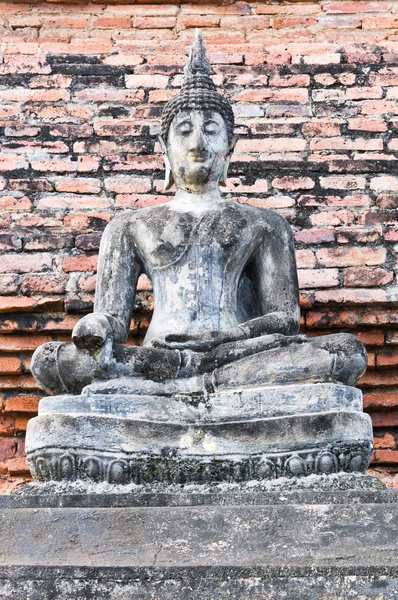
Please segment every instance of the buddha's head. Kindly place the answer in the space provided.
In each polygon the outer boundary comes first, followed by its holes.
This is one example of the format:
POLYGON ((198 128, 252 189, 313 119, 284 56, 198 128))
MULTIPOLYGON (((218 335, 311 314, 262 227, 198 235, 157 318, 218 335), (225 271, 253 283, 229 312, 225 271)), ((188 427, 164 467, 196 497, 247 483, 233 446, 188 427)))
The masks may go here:
POLYGON ((181 93, 166 104, 162 116, 162 123, 160 140, 166 165, 166 174, 165 189, 169 189, 174 181, 177 187, 188 191, 199 192, 210 184, 225 185, 226 173, 235 142, 234 133, 234 116, 230 103, 218 93, 210 76, 211 70, 200 31, 196 30, 195 40, 184 73, 185 77, 181 93))

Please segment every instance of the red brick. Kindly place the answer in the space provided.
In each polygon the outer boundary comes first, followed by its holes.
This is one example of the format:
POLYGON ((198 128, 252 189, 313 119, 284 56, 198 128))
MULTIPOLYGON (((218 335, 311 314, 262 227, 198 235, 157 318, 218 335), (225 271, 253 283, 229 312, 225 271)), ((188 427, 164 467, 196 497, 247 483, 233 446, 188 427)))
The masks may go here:
POLYGON ((31 167, 35 170, 43 172, 54 172, 58 173, 67 172, 97 172, 99 165, 99 160, 97 157, 83 156, 78 158, 77 161, 65 160, 57 160, 41 161, 37 160, 31 162, 31 167))
POLYGON ((361 304, 382 303, 387 301, 387 295, 384 290, 366 289, 336 289, 332 290, 327 290, 315 291, 314 298, 316 303, 338 303, 343 305, 346 304, 361 304))
POLYGON ((77 91, 74 96, 77 101, 98 102, 113 102, 134 103, 138 103, 144 101, 144 90, 131 90, 115 89, 102 87, 96 89, 94 88, 77 91))
POLYGON ((394 29, 398 28, 398 18, 389 16, 390 17, 377 17, 371 16, 373 17, 364 17, 362 20, 362 29, 375 29, 379 30, 386 29, 394 29))
POLYGON ((29 88, 69 88, 72 82, 72 78, 61 74, 55 74, 53 75, 41 75, 30 79, 29 84, 29 88))
POLYGON ((98 257, 96 256, 78 255, 78 256, 66 258, 63 262, 63 268, 65 272, 82 271, 96 271, 97 267, 98 257))
POLYGON ((376 191, 387 191, 389 192, 394 191, 398 191, 398 177, 391 176, 387 175, 380 175, 371 179, 370 184, 370 189, 376 191))
POLYGON ((144 60, 142 56, 135 54, 123 54, 114 54, 106 57, 103 61, 104 64, 116 66, 134 66, 142 64, 144 60))
POLYGON ((21 291, 23 294, 28 296, 36 294, 61 294, 65 293, 68 278, 65 274, 53 275, 46 274, 45 276, 28 275, 24 277, 23 282, 21 287, 21 291))
POLYGON ((317 226, 332 226, 336 227, 353 223, 355 220, 355 216, 353 212, 348 210, 337 210, 333 211, 325 211, 314 213, 310 216, 310 221, 312 225, 317 226))
POLYGON ((236 102, 243 102, 254 103, 258 102, 262 103, 269 102, 305 103, 308 102, 308 90, 304 88, 285 88, 273 90, 271 89, 252 90, 241 92, 233 96, 232 100, 236 102))
MULTIPOLYGON (((2 461, 12 459, 15 455, 17 447, 17 443, 15 439, 0 439, 0 460, 2 461)), ((0 422, 0 428, 1 426, 1 420, 0 422)))
POLYGON ((335 231, 332 229, 321 230, 317 229, 305 229, 295 233, 295 239, 296 243, 313 244, 317 244, 327 242, 335 242, 335 231))
POLYGON ((396 442, 395 438, 392 434, 388 433, 386 433, 382 436, 378 436, 374 438, 374 448, 377 449, 392 449, 396 448, 396 442))
POLYGON ((175 27, 176 23, 176 18, 172 17, 134 17, 134 27, 137 29, 171 29, 175 27))
POLYGON ((222 17, 220 23, 220 27, 226 31, 237 29, 260 30, 264 30, 270 27, 270 19, 266 17, 256 16, 230 16, 226 17, 222 17))
POLYGON ((398 464, 398 451, 390 450, 375 450, 372 456, 372 463, 380 463, 398 464))
POLYGON ((12 196, 2 196, 0 199, 0 211, 11 211, 13 212, 30 211, 32 207, 32 204, 28 197, 25 196, 21 198, 16 198, 12 196))
POLYGON ((52 341, 52 338, 48 336, 36 335, 32 336, 20 335, 0 335, 0 352, 19 352, 32 351, 36 349, 39 345, 52 341))
POLYGON ((142 130, 142 125, 134 121, 117 121, 119 120, 111 121, 108 120, 104 121, 99 120, 94 123, 94 129, 97 135, 102 136, 137 136, 141 134, 142 130))
POLYGON ((348 175, 335 175, 333 176, 320 177, 320 184, 322 188, 327 189, 350 189, 348 190, 357 189, 365 189, 366 181, 364 177, 348 175))
POLYGON ((0 357, 0 374, 11 374, 20 373, 22 369, 22 364, 20 358, 8 357, 3 357, 5 358, 0 357))
POLYGON ((330 287, 337 286, 339 283, 339 274, 338 269, 298 269, 299 288, 304 289, 330 287))
POLYGON ((306 140, 297 138, 264 138, 262 139, 239 139, 236 146, 236 152, 295 152, 304 151, 306 148, 306 140))
POLYGON ((208 27, 218 27, 220 23, 220 16, 208 16, 195 15, 191 16, 182 17, 178 20, 179 24, 186 28, 194 28, 199 27, 197 28, 208 27))
POLYGON ((117 193, 121 194, 126 193, 146 193, 150 191, 152 186, 150 178, 130 177, 126 176, 124 177, 116 177, 106 178, 104 181, 105 189, 108 191, 117 193))
POLYGON ((383 248, 372 249, 374 248, 343 247, 345 248, 339 248, 321 249, 316 252, 316 257, 321 266, 330 267, 359 266, 383 264, 386 260, 386 250, 383 248))
POLYGON ((350 227, 346 229, 342 228, 338 230, 337 237, 337 242, 345 244, 346 243, 358 242, 361 243, 370 243, 378 241, 381 237, 382 232, 381 228, 358 228, 350 227))
POLYGON ((362 103, 361 114, 366 115, 379 115, 386 114, 390 113, 394 115, 398 114, 398 104, 393 101, 383 100, 378 101, 369 101, 362 103))
POLYGON ((274 188, 286 190, 293 191, 301 189, 311 189, 315 186, 315 182, 309 177, 302 177, 286 176, 273 179, 271 184, 274 188))
POLYGON ((303 135, 310 137, 319 136, 325 136, 329 137, 339 135, 340 131, 341 125, 338 123, 327 121, 311 121, 313 122, 304 123, 302 127, 302 131, 303 135))
POLYGON ((359 332, 353 332, 365 345, 380 346, 384 345, 384 333, 377 331, 361 331, 359 332))
POLYGON ((365 410, 366 409, 385 408, 398 407, 398 395, 396 391, 392 392, 368 392, 364 393, 363 400, 365 410))
POLYGON ((18 276, 14 275, 4 275, 0 277, 0 295, 14 294, 18 292, 19 284, 19 280, 18 276))
POLYGON ((377 354, 377 366, 379 367, 394 366, 398 366, 398 351, 394 350, 385 350, 377 354))
MULTIPOLYGON (((15 419, 9 416, 4 416, 0 415, 0 435, 3 436, 13 436, 15 433, 15 419)), ((0 378, 0 386, 3 379, 4 378, 0 378)), ((0 453, 1 453, 1 451, 2 445, 0 445, 0 453)), ((1 444, 2 440, 0 440, 0 444, 1 444)), ((0 455, 0 459, 1 458, 1 454, 0 455)))
POLYGON ((45 271, 52 270, 54 266, 54 258, 51 254, 43 253, 38 254, 22 255, 3 255, 0 262, 0 273, 7 273, 11 272, 18 273, 25 273, 39 271, 45 271))
POLYGON ((38 407, 39 403, 39 398, 35 396, 11 396, 13 397, 7 398, 4 410, 5 413, 28 413, 37 414, 38 407))
POLYGON ((394 277, 393 273, 380 268, 373 269, 365 268, 357 268, 353 267, 346 270, 344 274, 344 285, 348 287, 374 287, 386 285, 392 281, 394 277))
POLYGON ((297 267, 303 269, 311 269, 315 267, 316 262, 315 253, 310 250, 297 250, 296 255, 297 267))
POLYGON ((352 139, 340 137, 326 137, 324 138, 315 138, 310 141, 310 150, 316 151, 331 150, 383 150, 383 139, 372 139, 360 138, 352 139))
MULTIPOLYGON (((28 463, 26 458, 15 458, 7 461, 7 465, 10 475, 30 475, 30 471, 28 463)), ((23 429, 26 430, 26 427, 23 429)))
POLYGON ((384 120, 380 119, 374 119, 356 118, 348 120, 347 127, 349 130, 353 130, 375 132, 383 132, 387 130, 387 126, 384 120))
POLYGON ((67 177, 63 177, 61 178, 57 178, 54 183, 56 191, 61 192, 67 192, 81 194, 96 194, 100 193, 102 187, 102 183, 100 179, 89 178, 67 177))
POLYGON ((132 26, 131 17, 103 16, 96 18, 92 23, 92 27, 94 28, 117 29, 115 30, 124 29, 130 29, 132 26))
POLYGON ((342 13, 347 13, 388 12, 389 6, 387 2, 368 2, 364 1, 358 2, 353 1, 351 2, 329 2, 323 5, 323 10, 327 13, 331 14, 342 13))
POLYGON ((274 29, 295 28, 307 28, 313 26, 317 24, 317 19, 313 18, 293 17, 284 18, 286 17, 278 17, 274 19, 273 24, 274 29))

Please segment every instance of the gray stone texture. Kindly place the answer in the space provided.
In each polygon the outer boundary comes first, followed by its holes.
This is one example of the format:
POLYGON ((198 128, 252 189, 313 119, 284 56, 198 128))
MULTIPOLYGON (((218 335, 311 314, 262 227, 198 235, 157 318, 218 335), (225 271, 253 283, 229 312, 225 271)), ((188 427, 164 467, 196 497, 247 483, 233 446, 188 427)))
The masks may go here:
POLYGON ((159 600, 261 599, 272 600, 345 600, 349 599, 396 600, 398 596, 398 497, 395 492, 314 492, 205 494, 179 492, 172 494, 145 494, 81 496, 55 495, 0 498, 1 518, 5 534, 0 549, 0 598, 16 600, 126 599, 159 600))

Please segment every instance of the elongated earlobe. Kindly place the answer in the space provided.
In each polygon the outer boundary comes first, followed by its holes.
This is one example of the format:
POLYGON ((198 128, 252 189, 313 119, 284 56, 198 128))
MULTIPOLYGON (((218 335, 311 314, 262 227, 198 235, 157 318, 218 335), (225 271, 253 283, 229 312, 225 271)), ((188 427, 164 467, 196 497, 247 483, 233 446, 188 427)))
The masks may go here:
POLYGON ((172 173, 169 159, 167 153, 166 145, 161 135, 157 136, 161 147, 163 159, 165 164, 165 172, 164 191, 168 190, 173 186, 174 182, 173 174, 172 173))
POLYGON ((219 180, 219 185, 222 186, 226 186, 226 185, 228 170, 231 158, 233 152, 238 139, 235 135, 230 146, 227 158, 226 159, 223 171, 221 176, 219 180))

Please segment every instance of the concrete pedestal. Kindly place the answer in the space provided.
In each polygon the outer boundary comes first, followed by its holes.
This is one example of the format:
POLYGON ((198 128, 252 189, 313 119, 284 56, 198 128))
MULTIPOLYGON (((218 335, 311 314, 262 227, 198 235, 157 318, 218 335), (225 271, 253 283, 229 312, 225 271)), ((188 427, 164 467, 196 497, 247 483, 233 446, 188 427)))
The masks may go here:
POLYGON ((0 512, 2 539, 0 546, 0 600, 76 600, 97 599, 118 600, 218 600, 229 599, 298 600, 346 600, 356 598, 378 600, 398 600, 398 495, 393 492, 356 491, 328 492, 297 491, 282 493, 273 492, 199 493, 77 495, 9 496, 0 498, 0 512))

